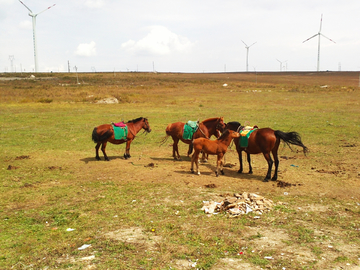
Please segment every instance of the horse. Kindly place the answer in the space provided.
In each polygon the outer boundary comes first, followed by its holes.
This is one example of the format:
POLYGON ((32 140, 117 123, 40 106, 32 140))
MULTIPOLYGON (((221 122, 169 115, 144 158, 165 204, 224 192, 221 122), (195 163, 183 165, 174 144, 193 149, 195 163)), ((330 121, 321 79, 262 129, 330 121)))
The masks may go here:
POLYGON ((114 133, 113 126, 109 124, 105 124, 95 127, 92 133, 92 139, 96 145, 95 147, 96 151, 96 160, 102 160, 99 156, 99 150, 100 146, 106 161, 110 161, 105 151, 106 146, 108 142, 115 144, 121 144, 126 142, 126 150, 124 156, 125 160, 131 157, 130 152, 130 146, 131 142, 135 139, 137 133, 142 129, 144 129, 144 132, 150 133, 151 129, 147 118, 140 117, 129 121, 126 124, 128 128, 128 133, 126 139, 120 139, 122 140, 115 139, 114 133))
POLYGON ((223 176, 224 175, 223 166, 223 158, 226 152, 228 147, 233 139, 240 137, 239 133, 232 130, 225 130, 223 134, 219 138, 215 140, 210 140, 206 138, 198 138, 193 140, 194 153, 191 160, 191 172, 194 173, 194 163, 196 164, 197 174, 200 175, 199 166, 199 155, 201 151, 206 154, 217 155, 217 166, 215 174, 218 178, 219 174, 219 170, 223 176))
MULTIPOLYGON (((179 140, 189 145, 189 147, 187 155, 190 156, 193 150, 192 144, 192 140, 189 140, 183 139, 183 135, 184 127, 185 123, 181 122, 175 122, 177 123, 172 123, 167 126, 166 130, 166 135, 162 141, 161 144, 165 143, 170 135, 173 140, 173 156, 175 160, 181 160, 178 148, 178 144, 179 140)), ((220 117, 218 118, 210 118, 203 121, 198 124, 198 129, 194 134, 192 139, 195 139, 200 137, 209 138, 213 135, 218 138, 220 136, 220 132, 223 132, 225 127, 224 118, 220 117)))
MULTIPOLYGON (((264 156, 268 164, 268 170, 266 175, 263 181, 268 182, 269 180, 276 181, 278 177, 278 166, 279 168, 278 150, 281 140, 288 145, 291 150, 291 145, 302 146, 304 155, 308 152, 308 148, 302 143, 300 135, 296 131, 289 132, 285 132, 278 130, 274 130, 270 128, 259 128, 252 132, 248 140, 248 147, 240 147, 240 139, 234 139, 239 158, 240 168, 237 173, 243 173, 242 152, 243 150, 247 155, 247 160, 249 164, 249 174, 253 173, 251 164, 251 160, 250 155, 262 153, 264 156), (275 160, 275 171, 273 177, 271 179, 271 173, 272 167, 275 160), (271 159, 270 151, 274 157, 274 161, 271 159)), ((227 123, 226 128, 239 132, 243 128, 240 123, 235 121, 227 123)))

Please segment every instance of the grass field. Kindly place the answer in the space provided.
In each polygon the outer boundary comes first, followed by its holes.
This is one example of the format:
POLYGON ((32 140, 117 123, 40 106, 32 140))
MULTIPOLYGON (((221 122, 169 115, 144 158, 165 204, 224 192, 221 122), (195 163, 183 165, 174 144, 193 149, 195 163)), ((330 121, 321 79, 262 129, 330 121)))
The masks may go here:
MULTIPOLYGON (((79 84, 75 74, 38 74, 35 79, 29 79, 29 74, 0 74, 0 193, 0 269, 284 269, 360 269, 360 170, 359 165, 360 103, 359 74, 355 72, 323 72, 317 73, 229 73, 214 74, 138 73, 96 73, 78 74, 79 84), (292 185, 279 188, 276 182, 262 183, 268 166, 262 155, 252 155, 253 174, 238 174, 239 163, 235 147, 231 146, 226 155, 226 163, 236 166, 225 168, 225 176, 215 177, 216 159, 211 155, 208 162, 200 166, 202 175, 198 176, 190 173, 190 158, 186 156, 187 145, 179 143, 182 161, 174 161, 172 157, 172 139, 161 145, 167 124, 179 121, 198 120, 222 116, 227 122, 233 121, 286 131, 297 131, 310 151, 305 157, 299 148, 294 147, 294 153, 286 146, 280 146, 280 168, 278 180, 292 185), (106 145, 110 162, 95 160, 95 144, 90 140, 93 128, 101 124, 133 119, 138 117, 148 117, 152 132, 147 135, 140 133, 131 145, 131 159, 124 160, 125 145, 106 145), (234 218, 225 214, 209 215, 202 212, 203 201, 213 200, 219 202, 229 195, 243 192, 256 193, 274 201, 275 205, 271 211, 260 216, 253 212, 234 218), (114 97, 120 100, 119 104, 98 104, 99 99, 114 97), (82 250, 77 249, 84 245, 91 245, 82 250)), ((245 161, 245 173, 248 167, 245 161)))

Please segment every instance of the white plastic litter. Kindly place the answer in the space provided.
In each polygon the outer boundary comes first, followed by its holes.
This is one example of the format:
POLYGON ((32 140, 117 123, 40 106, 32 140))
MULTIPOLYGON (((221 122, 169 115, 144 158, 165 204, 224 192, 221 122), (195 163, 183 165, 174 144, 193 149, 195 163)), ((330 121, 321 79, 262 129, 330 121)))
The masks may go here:
POLYGON ((86 244, 82 245, 82 246, 77 249, 79 250, 83 250, 91 246, 91 244, 87 245, 89 244, 86 244))

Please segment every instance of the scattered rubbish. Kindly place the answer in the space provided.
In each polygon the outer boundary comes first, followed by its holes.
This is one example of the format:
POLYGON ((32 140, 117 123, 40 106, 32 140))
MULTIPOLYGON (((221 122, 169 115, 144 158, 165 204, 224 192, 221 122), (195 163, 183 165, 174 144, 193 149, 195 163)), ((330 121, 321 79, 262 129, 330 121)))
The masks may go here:
POLYGON ((68 228, 65 230, 69 232, 71 231, 74 231, 76 229, 68 228))
POLYGON ((225 83, 224 85, 223 83, 223 87, 227 87, 229 85, 225 83))
POLYGON ((260 219, 260 216, 254 216, 254 219, 260 219))
MULTIPOLYGON (((236 193, 231 197, 226 197, 222 202, 208 201, 203 201, 203 205, 202 210, 207 214, 216 214, 220 212, 224 212, 228 213, 231 217, 235 217, 243 214, 247 214, 253 212, 258 215, 260 215, 271 210, 274 204, 273 201, 257 194, 244 192, 242 194, 236 193)), ((260 218, 259 216, 254 218, 260 218)))
POLYGON ((21 155, 23 156, 18 156, 14 159, 17 160, 29 159, 31 157, 28 155, 21 155))
POLYGON ((90 255, 92 256, 84 257, 80 258, 80 260, 85 261, 87 261, 95 259, 95 255, 90 255))
POLYGON ((248 214, 248 213, 253 211, 251 207, 247 204, 246 205, 246 214, 248 214))
POLYGON ((235 164, 229 163, 227 163, 222 166, 225 167, 232 168, 236 166, 236 162, 235 164))
POLYGON ((155 164, 153 163, 149 163, 149 164, 144 166, 144 167, 148 167, 153 168, 155 167, 155 164))
POLYGON ((77 249, 79 250, 83 250, 91 246, 91 244, 86 244, 82 245, 82 246, 77 249))
POLYGON ((328 248, 333 248, 333 246, 329 245, 328 248))
POLYGON ((289 193, 288 192, 284 192, 284 195, 289 195, 289 193))
POLYGON ((216 188, 217 186, 216 185, 212 183, 213 184, 206 184, 205 187, 208 188, 216 188))
POLYGON ((297 165, 292 164, 289 166, 294 167, 300 167, 297 165))
POLYGON ((274 258, 271 256, 265 256, 264 259, 267 259, 272 260, 274 258))
POLYGON ((282 187, 296 186, 296 184, 294 184, 282 181, 278 181, 277 183, 277 187, 279 187, 284 188, 282 187))

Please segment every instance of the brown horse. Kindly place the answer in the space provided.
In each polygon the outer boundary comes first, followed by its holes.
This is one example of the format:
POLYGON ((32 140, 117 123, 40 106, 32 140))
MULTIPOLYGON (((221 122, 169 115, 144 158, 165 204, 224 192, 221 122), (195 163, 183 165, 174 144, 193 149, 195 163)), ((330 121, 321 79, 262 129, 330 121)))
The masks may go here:
MULTIPOLYGON (((281 140, 287 144, 291 148, 290 144, 299 146, 303 148, 304 155, 308 152, 308 148, 302 143, 300 135, 296 132, 283 132, 279 130, 274 131, 273 129, 269 128, 261 128, 255 130, 250 136, 248 140, 248 147, 241 147, 239 138, 234 140, 238 154, 239 158, 240 166, 238 173, 243 173, 242 154, 243 150, 247 155, 247 160, 249 164, 249 174, 253 173, 252 169, 251 162, 250 154, 257 154, 262 153, 267 161, 268 165, 268 169, 264 182, 268 182, 269 180, 276 181, 278 176, 279 159, 278 158, 278 150, 281 140), (273 177, 271 178, 271 172, 273 163, 274 163, 270 155, 270 151, 274 157, 275 165, 275 171, 273 177)), ((227 123, 227 128, 234 130, 238 132, 243 128, 239 122, 231 122, 227 123)))
POLYGON ((196 164, 197 174, 200 175, 199 166, 199 155, 201 151, 204 153, 212 155, 217 155, 217 168, 215 173, 218 178, 219 174, 219 170, 223 176, 224 175, 223 168, 223 158, 225 153, 233 138, 237 138, 241 135, 239 133, 232 130, 227 130, 216 140, 210 140, 206 138, 198 138, 193 140, 194 153, 191 160, 191 172, 194 173, 194 163, 196 164))
MULTIPOLYGON (((192 145, 192 140, 187 140, 183 139, 183 135, 184 127, 185 123, 181 122, 177 122, 168 125, 166 129, 166 135, 161 144, 165 143, 169 136, 171 136, 173 140, 173 156, 175 160, 181 160, 178 148, 178 144, 179 140, 189 145, 188 155, 189 157, 193 150, 192 145)), ((225 127, 224 118, 220 117, 218 118, 210 118, 203 121, 198 124, 198 130, 194 133, 193 138, 194 139, 201 137, 208 138, 208 139, 213 135, 219 138, 219 132, 223 132, 225 127)))
POLYGON ((106 161, 110 161, 105 151, 106 146, 108 142, 115 144, 121 144, 126 142, 126 150, 124 156, 125 160, 126 159, 130 158, 130 146, 131 142, 135 139, 137 133, 142 129, 147 132, 151 132, 151 128, 147 119, 140 116, 139 118, 129 121, 126 124, 128 128, 128 134, 125 140, 119 140, 115 139, 114 133, 113 126, 109 124, 104 124, 94 128, 92 135, 92 140, 97 144, 95 148, 96 150, 96 160, 102 160, 99 156, 99 151, 100 145, 106 161))

